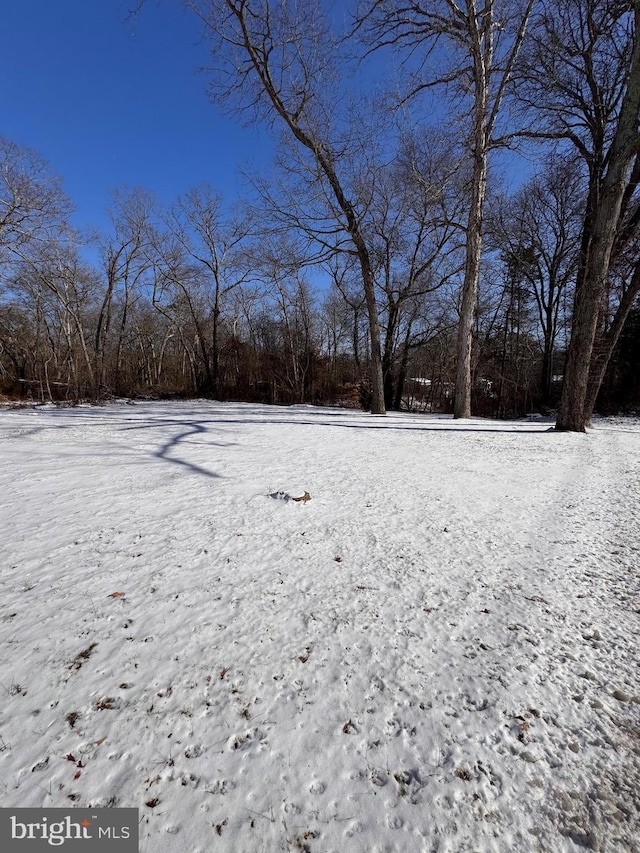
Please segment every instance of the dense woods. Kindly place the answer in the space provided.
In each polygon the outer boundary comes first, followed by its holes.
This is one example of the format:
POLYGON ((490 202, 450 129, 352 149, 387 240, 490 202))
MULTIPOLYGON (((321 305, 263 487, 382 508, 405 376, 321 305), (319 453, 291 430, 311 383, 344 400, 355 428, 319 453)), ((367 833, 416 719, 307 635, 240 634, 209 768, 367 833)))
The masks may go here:
POLYGON ((272 174, 256 176, 247 198, 223 198, 206 181, 162 207, 146 189, 114 190, 109 228, 88 238, 70 227, 71 201, 41 156, 0 137, 0 393, 9 398, 63 401, 129 396, 199 395, 223 400, 360 405, 377 413, 402 408, 504 417, 558 410, 558 429, 583 430, 593 412, 640 409, 640 90, 639 1, 571 0, 563 4, 513 0, 349 3, 330 10, 324 2, 301 4, 288 0, 189 0, 217 61, 208 85, 216 104, 270 128, 279 145, 272 174))

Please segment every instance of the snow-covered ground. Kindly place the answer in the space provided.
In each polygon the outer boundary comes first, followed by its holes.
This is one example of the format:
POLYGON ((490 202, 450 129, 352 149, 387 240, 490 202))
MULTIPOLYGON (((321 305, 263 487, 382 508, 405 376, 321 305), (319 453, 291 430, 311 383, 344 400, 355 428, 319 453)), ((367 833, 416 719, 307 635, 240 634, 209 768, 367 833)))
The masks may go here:
POLYGON ((276 853, 280 851, 352 853, 636 851, 640 848, 640 692, 638 676, 640 541, 640 421, 601 420, 586 435, 554 433, 546 422, 500 422, 392 414, 384 419, 353 411, 189 402, 0 411, 0 804, 4 806, 139 806, 141 853, 276 853))

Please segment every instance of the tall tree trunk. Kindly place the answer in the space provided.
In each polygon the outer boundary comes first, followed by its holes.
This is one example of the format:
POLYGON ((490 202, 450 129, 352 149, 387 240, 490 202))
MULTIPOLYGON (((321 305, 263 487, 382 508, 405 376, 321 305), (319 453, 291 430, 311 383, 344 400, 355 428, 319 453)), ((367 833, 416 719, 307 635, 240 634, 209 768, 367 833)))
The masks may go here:
POLYGON ((472 197, 467 226, 465 253, 465 268, 457 343, 457 359, 454 407, 454 418, 471 418, 472 357, 474 319, 476 313, 482 244, 482 230, 487 181, 488 146, 508 72, 505 71, 489 117, 489 85, 493 62, 493 2, 487 2, 484 15, 477 11, 475 1, 468 3, 467 19, 471 44, 470 49, 473 64, 474 112, 472 136, 473 151, 472 197))
POLYGON ((358 250, 364 288, 369 324, 371 359, 370 371, 372 387, 371 413, 385 415, 386 411, 384 397, 384 389, 381 346, 381 339, 377 304, 375 295, 374 278, 369 256, 364 242, 358 234, 351 236, 358 250))
POLYGON ((219 289, 216 284, 215 303, 213 313, 212 340, 212 350, 211 354, 212 370, 212 393, 215 399, 220 399, 219 374, 220 357, 219 348, 219 336, 220 306, 219 289))
POLYGON ((393 408, 393 393, 394 389, 393 374, 393 358, 394 344, 399 318, 399 306, 390 297, 389 302, 387 324, 385 335, 382 363, 384 390, 384 399, 386 408, 389 409, 393 408))
POLYGON ((412 325, 412 320, 407 325, 407 330, 403 344, 402 352, 395 389, 393 403, 393 409, 400 412, 402 403, 402 397, 406 380, 409 357, 410 349, 410 344, 412 325))
POLYGON ((487 158, 484 121, 485 105, 479 105, 476 120, 476 139, 474 155, 473 184, 472 200, 467 227, 465 268, 457 343, 457 362, 454 410, 454 418, 471 418, 471 389, 473 329, 478 295, 478 287, 482 242, 482 226, 487 177, 487 158))
MULTIPOLYGON (((574 307, 571 339, 565 368, 563 389, 556 426, 556 430, 584 432, 589 423, 592 407, 589 397, 595 402, 604 371, 597 370, 590 375, 590 370, 596 337, 600 306, 605 291, 609 268, 611 250, 615 238, 622 194, 624 190, 624 180, 610 180, 603 191, 599 213, 596 219, 590 252, 585 271, 585 278, 576 292, 574 307), (592 381, 591 395, 588 394, 590 377, 592 381)), ((623 172, 620 168, 616 169, 612 161, 610 171, 623 172)))
MULTIPOLYGON (((634 159, 640 145, 638 126, 640 118, 640 40, 637 36, 640 29, 640 3, 635 2, 636 39, 632 56, 627 87, 620 110, 617 128, 608 153, 608 168, 603 180, 584 269, 584 277, 577 283, 575 299, 572 332, 565 370, 562 396, 556 426, 558 430, 584 432, 589 422, 590 415, 588 394, 590 371, 600 309, 606 289, 612 250, 620 224, 620 215, 634 159)), ((597 376, 593 374, 594 386, 597 376)))

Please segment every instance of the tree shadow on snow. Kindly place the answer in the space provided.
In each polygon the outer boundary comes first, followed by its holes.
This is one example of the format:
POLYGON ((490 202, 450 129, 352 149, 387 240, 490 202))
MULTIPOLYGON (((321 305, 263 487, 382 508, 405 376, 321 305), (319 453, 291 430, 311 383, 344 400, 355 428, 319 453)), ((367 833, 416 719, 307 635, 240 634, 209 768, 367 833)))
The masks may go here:
POLYGON ((313 426, 323 426, 355 430, 395 430, 429 432, 495 433, 504 435, 523 434, 532 434, 543 435, 556 432, 553 427, 536 428, 526 427, 509 427, 501 428, 478 425, 453 427, 449 422, 444 422, 442 426, 434 424, 415 425, 403 424, 395 424, 390 421, 369 424, 359 423, 341 423, 319 420, 306 420, 279 418, 269 418, 248 416, 244 418, 224 418, 208 420, 200 423, 215 425, 231 424, 236 425, 280 425, 293 427, 298 425, 313 426))
MULTIPOLYGON (((172 449, 176 448, 191 436, 206 434, 208 431, 202 423, 198 422, 186 422, 180 421, 173 424, 188 427, 184 432, 176 434, 159 447, 156 451, 153 451, 153 456, 164 461, 172 463, 183 467, 189 470, 193 473, 199 474, 218 479, 221 475, 200 466, 194 463, 169 455, 172 449)), ((218 446, 227 446, 231 443, 210 442, 206 443, 218 446)), ((148 426, 156 426, 152 424, 148 426)))

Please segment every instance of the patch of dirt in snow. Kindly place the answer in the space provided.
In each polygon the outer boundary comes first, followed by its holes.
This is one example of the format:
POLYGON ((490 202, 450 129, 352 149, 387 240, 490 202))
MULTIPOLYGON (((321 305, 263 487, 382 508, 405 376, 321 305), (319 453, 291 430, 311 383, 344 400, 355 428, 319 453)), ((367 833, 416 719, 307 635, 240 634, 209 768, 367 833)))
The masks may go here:
POLYGON ((637 421, 599 420, 587 435, 549 434, 546 423, 473 421, 456 424, 447 418, 393 414, 382 420, 356 412, 195 402, 62 410, 0 411, 0 431, 11 433, 0 454, 5 529, 0 622, 0 789, 5 806, 138 806, 142 852, 204 851, 413 851, 417 853, 631 851, 640 848, 640 693, 637 682, 639 569, 640 427, 637 421), (269 496, 297 494, 291 484, 303 483, 313 501, 268 500, 269 496))

